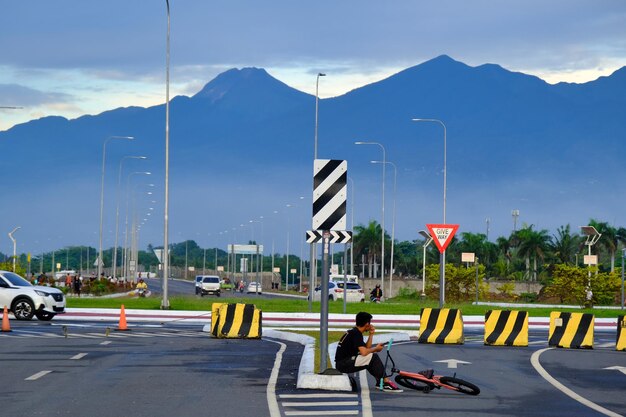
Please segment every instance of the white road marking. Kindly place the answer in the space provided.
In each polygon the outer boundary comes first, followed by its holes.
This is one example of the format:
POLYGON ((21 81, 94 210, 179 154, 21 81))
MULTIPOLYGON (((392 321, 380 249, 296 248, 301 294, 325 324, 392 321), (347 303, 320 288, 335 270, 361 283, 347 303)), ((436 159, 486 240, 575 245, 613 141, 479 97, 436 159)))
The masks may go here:
POLYGON ((531 363, 538 373, 548 382, 556 388, 571 398, 592 409, 610 417, 624 417, 624 416, 607 409, 579 395, 552 377, 542 366, 539 361, 540 356, 544 351, 555 349, 553 348, 546 348, 534 352, 531 357, 531 363))
POLYGON ((32 381, 37 380, 42 377, 52 372, 53 371, 47 370, 45 371, 41 371, 25 379, 27 381, 32 381))
POLYGON ((282 361, 282 357, 283 353, 286 349, 286 345, 284 343, 266 339, 262 339, 264 340, 279 344, 281 346, 278 352, 277 352, 273 368, 268 382, 266 394, 267 398, 268 405, 271 417, 281 417, 275 390, 280 368, 282 361))
POLYGON ((89 354, 87 353, 79 353, 69 359, 71 360, 77 360, 81 359, 87 355, 89 354))
POLYGON ((322 402, 284 402, 281 404, 285 407, 306 407, 327 406, 355 406, 360 403, 357 401, 324 401, 322 402))
POLYGON ((365 370, 359 371, 359 380, 361 388, 362 417, 373 417, 370 394, 367 377, 367 374, 365 370))
POLYGON ((337 410, 323 411, 317 410, 319 411, 286 411, 285 414, 287 416, 311 416, 332 415, 358 415, 358 410, 337 410))
POLYGON ((607 367, 602 369, 609 370, 616 370, 621 372, 626 375, 626 367, 620 366, 614 366, 610 367, 607 367))
POLYGON ((113 342, 109 341, 102 341, 104 342, 100 343, 100 345, 107 345, 113 342))
POLYGON ((293 399, 297 399, 318 398, 356 398, 359 396, 356 394, 340 394, 342 393, 332 394, 317 393, 315 394, 280 394, 278 398, 293 399))
POLYGON ((461 361, 463 360, 451 359, 446 359, 448 360, 443 360, 435 361, 433 362, 447 363, 448 368, 450 369, 454 369, 458 368, 458 364, 471 364, 471 362, 461 361))

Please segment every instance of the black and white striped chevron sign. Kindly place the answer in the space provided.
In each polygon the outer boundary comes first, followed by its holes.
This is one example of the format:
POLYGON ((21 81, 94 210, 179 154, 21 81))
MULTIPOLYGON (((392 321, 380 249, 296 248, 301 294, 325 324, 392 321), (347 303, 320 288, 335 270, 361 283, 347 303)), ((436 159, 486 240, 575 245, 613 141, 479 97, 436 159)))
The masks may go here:
MULTIPOLYGON (((350 243, 352 239, 352 231, 330 231, 330 243, 350 243)), ((306 243, 316 243, 322 241, 323 235, 323 230, 311 230, 306 232, 306 243)))
POLYGON ((347 187, 347 161, 343 160, 327 160, 315 159, 314 164, 313 210, 312 225, 312 229, 317 230, 346 230, 346 209, 347 187))

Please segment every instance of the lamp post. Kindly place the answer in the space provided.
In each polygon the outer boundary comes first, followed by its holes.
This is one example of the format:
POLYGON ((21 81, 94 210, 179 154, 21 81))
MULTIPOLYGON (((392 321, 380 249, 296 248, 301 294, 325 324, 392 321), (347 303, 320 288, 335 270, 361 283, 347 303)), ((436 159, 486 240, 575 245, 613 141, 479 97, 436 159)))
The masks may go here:
MULTIPOLYGON (((596 230, 594 226, 589 225, 587 226, 580 226, 582 232, 586 237, 585 245, 588 246, 588 256, 584 264, 590 265, 594 264, 591 259, 591 247, 599 241, 601 234, 596 230)), ((591 305, 593 294, 591 287, 591 271, 589 268, 588 273, 587 291, 586 298, 591 305)), ((597 265, 597 261, 595 264, 597 265)))
MULTIPOLYGON (((446 224, 446 205, 447 183, 447 132, 446 125, 440 119, 435 119, 413 118, 412 121, 417 122, 432 122, 440 124, 443 128, 444 135, 443 146, 443 224, 446 224)), ((440 308, 445 304, 445 251, 440 253, 440 308)))
POLYGON ((354 145, 377 145, 381 147, 383 155, 382 168, 382 202, 381 225, 381 285, 381 289, 384 288, 384 261, 385 251, 384 247, 385 228, 385 176, 386 156, 386 152, 383 145, 377 142, 369 142, 357 141, 354 145))
POLYGON ((165 172, 164 195, 164 249, 165 253, 163 267, 163 280, 162 284, 163 290, 163 296, 161 304, 161 309, 170 309, 168 297, 169 261, 169 221, 168 217, 169 213, 169 107, 170 103, 169 94, 169 77, 170 55, 170 13, 169 0, 166 0, 167 16, 166 56, 166 106, 165 141, 165 172))
POLYGON ((314 155, 314 159, 317 159, 318 149, 318 119, 319 97, 318 93, 319 89, 319 78, 327 75, 324 73, 318 73, 316 79, 316 93, 315 97, 316 101, 315 108, 315 120, 314 155))
POLYGON ((395 236, 395 226, 396 204, 396 195, 397 173, 397 167, 394 162, 386 161, 371 161, 371 163, 376 164, 380 164, 380 163, 393 165, 394 171, 394 178, 393 197, 392 220, 391 248, 390 261, 389 284, 389 288, 388 297, 391 297, 392 292, 392 288, 394 264, 394 258, 395 236))
POLYGON ((118 246, 119 212, 119 206, 120 198, 119 198, 121 183, 123 162, 127 159, 148 159, 144 156, 125 156, 120 160, 118 176, 117 195, 116 212, 115 235, 115 240, 113 258, 113 278, 116 279, 117 277, 117 252, 118 246))
POLYGON ((14 233, 21 228, 21 226, 17 226, 10 232, 8 234, 13 243, 13 263, 12 261, 13 268, 13 272, 15 272, 16 268, 16 261, 17 253, 16 247, 17 247, 16 243, 16 239, 13 236, 14 233))
POLYGON ((135 138, 131 136, 110 136, 104 140, 103 145, 102 159, 101 182, 100 216, 99 233, 99 248, 97 266, 97 277, 100 278, 102 271, 103 264, 102 241, 103 235, 103 220, 104 198, 104 186, 105 170, 106 150, 106 146, 109 141, 115 139, 119 139, 132 140, 135 138))
MULTIPOLYGON (((151 172, 133 172, 128 174, 126 184, 126 202, 125 215, 124 238, 124 247, 123 258, 122 262, 124 266, 124 279, 126 280, 128 276, 128 269, 127 265, 128 257, 128 216, 130 197, 130 182, 131 178, 135 175, 151 175, 151 172)), ((153 188, 154 184, 151 184, 149 186, 153 188)))
POLYGON ((623 311, 624 307, 624 258, 626 258, 626 248, 623 248, 622 251, 622 304, 621 306, 623 311))
POLYGON ((423 262, 422 285, 422 291, 421 296, 425 298, 425 279, 426 271, 425 273, 426 259, 426 250, 429 245, 433 240, 432 236, 426 231, 424 230, 420 230, 419 233, 421 235, 425 238, 425 242, 423 246, 423 262))

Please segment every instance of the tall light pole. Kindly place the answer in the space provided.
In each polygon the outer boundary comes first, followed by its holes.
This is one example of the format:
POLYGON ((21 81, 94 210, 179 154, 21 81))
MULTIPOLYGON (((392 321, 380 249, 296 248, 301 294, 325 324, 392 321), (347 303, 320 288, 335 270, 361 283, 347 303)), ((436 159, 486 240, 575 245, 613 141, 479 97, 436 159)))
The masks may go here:
POLYGON ((397 173, 397 167, 394 162, 386 161, 377 161, 375 160, 370 163, 377 164, 389 164, 393 166, 394 170, 394 177, 393 198, 392 221, 391 247, 390 261, 389 284, 389 288, 388 297, 391 297, 392 289, 394 262, 395 233, 395 226, 396 204, 396 195, 397 173))
POLYGON ((316 93, 315 100, 316 98, 315 113, 315 120, 314 155, 314 159, 317 159, 318 149, 318 123, 319 93, 318 95, 319 89, 319 78, 327 75, 324 73, 318 73, 316 79, 316 93))
POLYGON ((163 279, 162 288, 163 286, 163 296, 161 304, 161 309, 170 309, 168 294, 169 264, 169 221, 168 217, 169 213, 169 103, 169 78, 170 56, 170 13, 169 0, 166 0, 167 16, 166 64, 166 113, 165 136, 165 173, 164 196, 164 248, 163 279))
POLYGON ((103 145, 102 160, 101 183, 100 215, 99 234, 99 248, 97 266, 97 277, 100 278, 102 272, 103 262, 102 244, 103 234, 103 221, 104 199, 104 186, 105 170, 106 150, 106 146, 109 141, 115 139, 119 139, 132 140, 135 138, 131 136, 110 136, 104 140, 103 145))
POLYGON ((624 307, 624 260, 626 257, 626 248, 622 248, 622 305, 620 306, 622 309, 623 311, 624 307))
POLYGON ((378 145, 382 150, 383 155, 382 166, 382 202, 381 225, 381 289, 385 288, 384 287, 384 276, 385 240, 385 177, 386 157, 386 153, 385 149, 383 145, 377 142, 369 142, 357 141, 354 145, 378 145))
POLYGON ((17 247, 16 243, 16 239, 13 236, 14 233, 22 227, 18 226, 15 228, 10 232, 8 234, 13 243, 13 272, 15 272, 16 268, 16 261, 17 253, 16 247, 17 247))
POLYGON ((426 265, 426 250, 429 245, 433 240, 432 236, 426 231, 424 230, 420 230, 419 233, 421 235, 425 238, 425 242, 423 245, 423 262, 422 285, 422 291, 421 296, 425 298, 425 279, 426 273, 425 269, 426 265))
MULTIPOLYGON (((128 174, 126 184, 126 203, 125 214, 124 237, 124 251, 123 255, 124 275, 124 279, 127 280, 128 276, 128 269, 127 265, 128 257, 128 215, 130 199, 130 182, 131 178, 135 175, 151 175, 151 172, 133 172, 128 174)), ((148 186, 154 186, 153 184, 148 186)))
POLYGON ((129 159, 148 159, 144 156, 125 156, 120 160, 118 176, 117 195, 116 212, 115 235, 115 239, 113 259, 113 278, 116 279, 117 277, 117 255, 118 243, 119 221, 119 217, 120 189, 121 185, 122 169, 124 160, 129 159))
MULTIPOLYGON (((446 205, 447 183, 447 132, 446 125, 440 119, 433 119, 413 118, 412 121, 417 122, 432 122, 440 124, 443 128, 444 137, 443 144, 443 224, 446 224, 446 205)), ((445 250, 440 253, 440 308, 444 306, 445 302, 445 250)))
MULTIPOLYGON (((588 255, 587 262, 584 264, 591 265, 598 263, 592 263, 591 256, 591 247, 596 244, 602 235, 602 234, 598 232, 594 226, 589 225, 587 226, 580 226, 582 232, 586 237, 585 245, 589 246, 588 247, 588 255)), ((588 269, 588 273, 587 292, 586 296, 588 301, 591 305, 593 294, 591 287, 591 269, 588 269)))

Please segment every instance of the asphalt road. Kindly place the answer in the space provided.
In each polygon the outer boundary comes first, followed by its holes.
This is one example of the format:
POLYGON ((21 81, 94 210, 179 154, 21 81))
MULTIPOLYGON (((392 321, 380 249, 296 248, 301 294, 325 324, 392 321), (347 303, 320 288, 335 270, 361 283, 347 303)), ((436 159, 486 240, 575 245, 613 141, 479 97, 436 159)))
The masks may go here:
POLYGON ((398 368, 413 372, 432 367, 439 374, 456 376, 480 386, 481 394, 475 397, 444 390, 435 390, 427 394, 408 390, 396 395, 375 390, 373 378, 359 374, 359 393, 347 393, 296 389, 296 375, 302 353, 301 345, 286 342, 284 352, 279 340, 234 340, 212 339, 197 326, 183 325, 137 325, 129 332, 106 331, 109 325, 98 322, 19 322, 11 319, 12 333, 0 333, 0 364, 4 385, 0 393, 1 415, 14 416, 60 415, 69 416, 178 416, 206 415, 237 416, 348 415, 395 417, 399 415, 456 417, 493 416, 626 416, 626 352, 614 351, 614 332, 596 332, 594 350, 558 349, 547 348, 546 332, 531 330, 529 347, 484 347, 479 331, 467 333, 465 345, 434 345, 412 342, 393 344, 392 353, 398 368), (276 384, 272 384, 272 368, 279 362, 276 384), (463 361, 454 368, 450 360, 463 361))
MULTIPOLYGON (((168 282, 168 292, 170 296, 175 296, 184 295, 195 296, 195 283, 191 281, 178 280, 170 279, 168 282)), ((222 297, 235 298, 265 298, 263 299, 285 297, 282 295, 278 295, 271 293, 263 293, 259 294, 251 293, 249 294, 245 291, 242 293, 234 291, 222 291, 222 297)), ((155 278, 145 279, 151 292, 156 295, 162 294, 162 288, 161 279, 155 278)), ((208 295, 204 297, 217 297, 213 295, 208 295)))
MULTIPOLYGON (((65 323, 60 325, 35 322, 26 323, 13 322, 13 332, 0 334, 0 365, 2 372, 3 387, 0 391, 0 403, 3 416, 39 416, 114 417, 131 415, 140 417, 220 415, 228 417, 257 416, 270 416, 268 397, 268 384, 281 344, 267 340, 231 340, 211 338, 198 327, 178 327, 148 326, 127 332, 112 332, 106 336, 106 326, 65 323)), ((295 387, 297 370, 302 352, 300 344, 286 343, 287 348, 283 354, 276 387, 295 387)))

